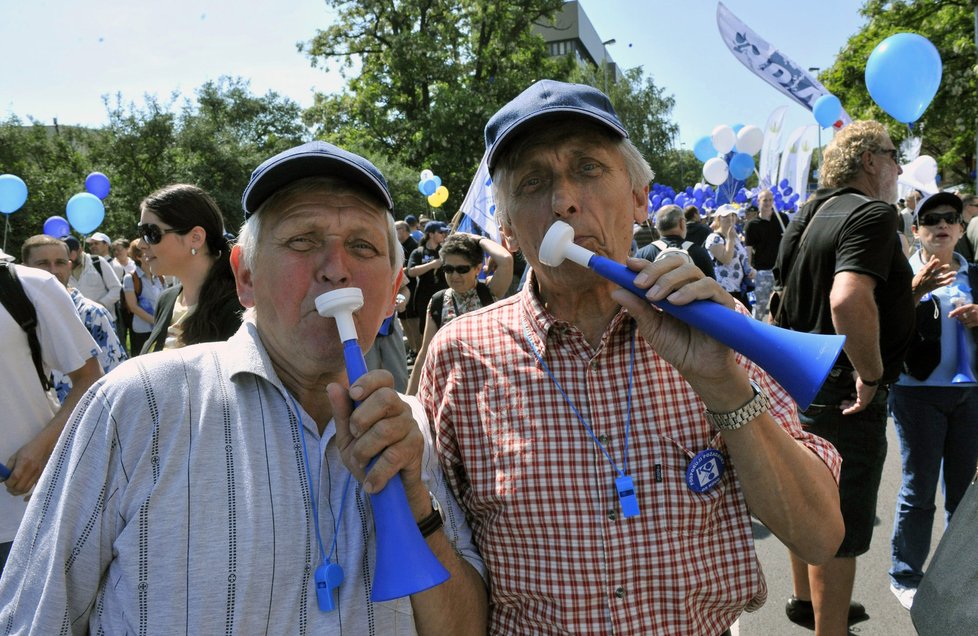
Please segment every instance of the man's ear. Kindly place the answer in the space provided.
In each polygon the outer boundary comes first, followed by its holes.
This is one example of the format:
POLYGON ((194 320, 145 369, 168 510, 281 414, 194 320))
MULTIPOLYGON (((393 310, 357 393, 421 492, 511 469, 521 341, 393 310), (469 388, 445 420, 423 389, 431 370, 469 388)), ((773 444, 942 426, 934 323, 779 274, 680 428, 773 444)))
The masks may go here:
POLYGON ((513 233, 511 227, 506 223, 499 223, 500 238, 503 246, 512 253, 517 253, 520 249, 518 240, 513 233))
POLYGON ((239 301, 243 307, 248 308, 254 307, 254 292, 252 272, 247 267, 242 256, 241 246, 235 244, 230 251, 230 263, 234 274, 237 292, 239 301))
POLYGON ((633 191, 634 207, 634 211, 633 219, 635 223, 640 224, 647 220, 649 215, 648 211, 649 201, 649 186, 647 185, 640 190, 633 191))
POLYGON ((385 319, 391 316, 396 312, 397 300, 397 295, 401 288, 404 277, 404 272, 403 268, 399 268, 394 278, 393 287, 390 304, 385 314, 385 319))

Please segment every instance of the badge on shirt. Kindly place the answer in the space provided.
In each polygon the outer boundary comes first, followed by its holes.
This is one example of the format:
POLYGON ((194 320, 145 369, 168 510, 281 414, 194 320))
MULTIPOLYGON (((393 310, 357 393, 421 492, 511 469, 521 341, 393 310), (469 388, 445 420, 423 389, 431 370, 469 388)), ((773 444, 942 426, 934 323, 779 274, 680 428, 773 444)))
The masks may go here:
POLYGON ((696 493, 701 494, 711 489, 720 481, 725 469, 725 464, 722 454, 717 450, 710 448, 696 454, 689 464, 686 471, 686 482, 689 489, 696 493))

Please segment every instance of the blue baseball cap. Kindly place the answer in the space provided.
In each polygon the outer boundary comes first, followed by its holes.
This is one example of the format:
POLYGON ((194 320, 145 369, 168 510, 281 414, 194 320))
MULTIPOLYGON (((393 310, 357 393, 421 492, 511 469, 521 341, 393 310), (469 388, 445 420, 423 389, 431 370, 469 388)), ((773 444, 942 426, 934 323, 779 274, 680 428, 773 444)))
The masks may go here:
POLYGON ((443 222, 437 221, 429 221, 424 228, 424 233, 429 234, 435 232, 450 232, 450 226, 443 222))
POLYGON ((618 117, 608 97, 600 91, 590 86, 540 79, 504 106, 491 117, 485 128, 486 160, 491 175, 502 148, 531 123, 538 124, 542 118, 556 118, 574 116, 586 118, 604 126, 620 137, 627 138, 628 134, 618 117))
POLYGON ((363 187, 385 205, 390 213, 393 208, 393 202, 385 179, 380 171, 367 159, 323 141, 313 141, 286 150, 265 161, 254 170, 242 196, 242 203, 245 219, 249 218, 275 191, 299 179, 316 176, 333 176, 348 179, 363 187))

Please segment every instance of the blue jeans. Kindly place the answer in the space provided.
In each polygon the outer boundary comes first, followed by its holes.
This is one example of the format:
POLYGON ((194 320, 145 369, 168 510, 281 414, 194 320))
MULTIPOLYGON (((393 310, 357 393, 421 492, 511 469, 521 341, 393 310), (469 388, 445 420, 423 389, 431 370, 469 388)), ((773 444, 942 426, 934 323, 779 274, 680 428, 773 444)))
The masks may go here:
POLYGON ((841 558, 856 557, 869 551, 876 515, 877 496, 887 449, 886 432, 886 405, 887 387, 880 386, 870 404, 863 411, 850 415, 843 415, 839 406, 842 400, 852 398, 856 392, 850 369, 834 368, 809 407, 798 415, 805 430, 832 443, 843 459, 839 487, 841 511, 845 526, 845 537, 835 556, 841 558))
POLYGON ((892 540, 892 564, 889 573, 892 582, 896 587, 917 588, 923 575, 923 567, 929 552, 935 509, 935 493, 942 471, 945 500, 945 524, 949 520, 974 476, 978 459, 978 387, 905 387, 894 385, 890 398, 890 404, 901 449, 902 465, 902 485, 897 497, 892 540))
POLYGON ((754 282, 755 286, 755 303, 753 307, 753 315, 755 319, 765 321, 769 310, 769 301, 774 285, 774 276, 772 271, 768 270, 756 270, 754 282))

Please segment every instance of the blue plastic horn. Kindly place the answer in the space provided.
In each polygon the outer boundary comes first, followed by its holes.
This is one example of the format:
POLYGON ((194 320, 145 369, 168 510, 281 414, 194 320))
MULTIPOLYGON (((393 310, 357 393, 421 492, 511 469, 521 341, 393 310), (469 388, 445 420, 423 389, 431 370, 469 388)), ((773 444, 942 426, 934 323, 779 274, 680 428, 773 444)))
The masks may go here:
MULTIPOLYGON (((695 301, 685 305, 675 305, 665 300, 651 303, 674 317, 703 332, 756 363, 778 381, 803 410, 809 406, 832 368, 842 348, 846 337, 839 335, 812 334, 784 329, 756 320, 712 301, 695 301)), ((622 264, 596 254, 573 242, 575 232, 571 226, 561 221, 556 221, 547 232, 540 246, 539 257, 543 264, 555 267, 567 259, 590 269, 644 299, 647 291, 634 285, 636 273, 622 264)))
MULTIPOLYGON (((378 602, 404 597, 436 586, 448 580, 450 574, 432 552, 422 536, 408 504, 405 490, 399 475, 395 475, 380 492, 370 496, 375 528, 376 553, 374 578, 372 582, 371 601, 378 602)), ((356 326, 351 315, 363 305, 363 294, 359 288, 342 288, 325 293, 316 298, 317 311, 321 316, 334 318, 341 338, 348 378, 351 385, 368 371, 357 338, 356 326)), ((367 466, 368 472, 376 460, 376 456, 367 466)))

